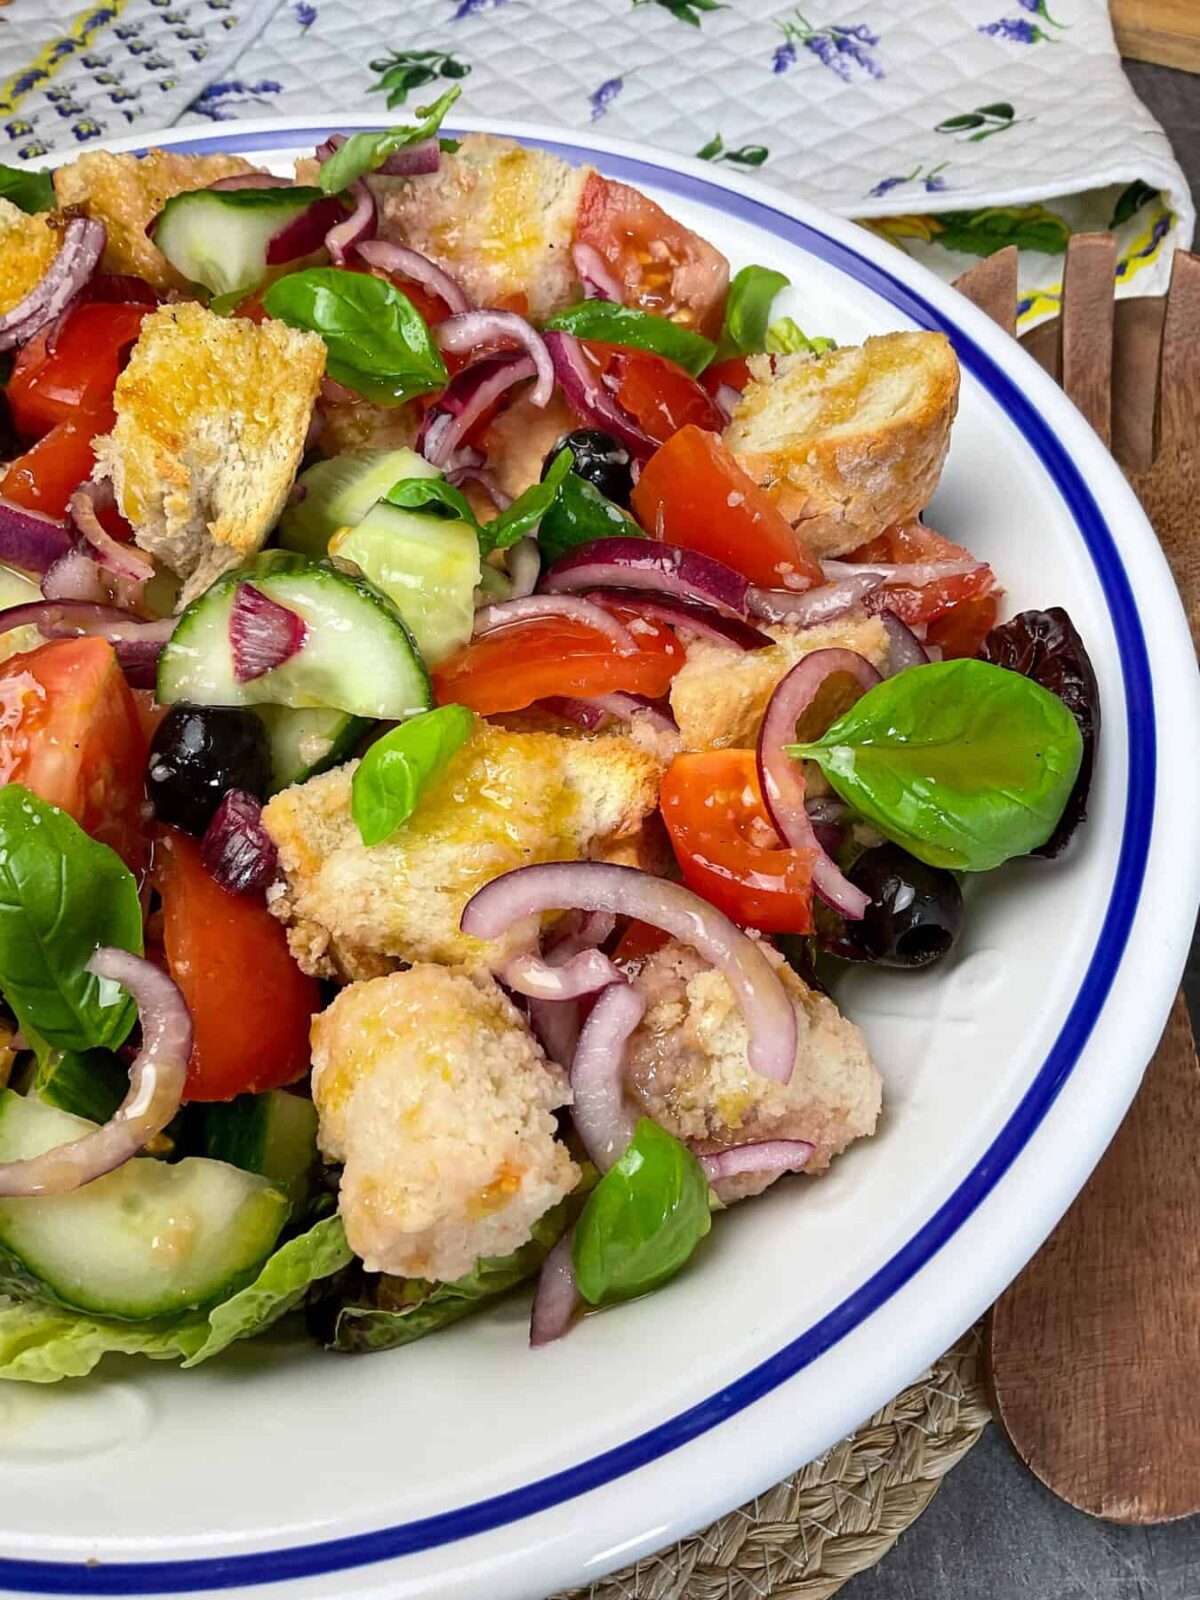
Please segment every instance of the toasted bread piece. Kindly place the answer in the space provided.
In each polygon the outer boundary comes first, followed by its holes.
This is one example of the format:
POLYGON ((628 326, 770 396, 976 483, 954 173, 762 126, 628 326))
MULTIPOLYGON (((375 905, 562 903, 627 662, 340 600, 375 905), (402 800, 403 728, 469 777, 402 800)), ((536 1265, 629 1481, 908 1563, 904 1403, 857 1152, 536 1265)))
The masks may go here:
POLYGON ((939 479, 957 406, 959 379, 958 361, 945 335, 923 332, 870 336, 862 346, 836 349, 821 356, 754 357, 750 363, 752 378, 723 436, 745 469, 764 486, 818 556, 831 557, 853 550, 892 524, 914 518, 930 500, 939 479))
POLYGON ((160 558, 184 580, 180 604, 187 604, 222 572, 259 550, 279 514, 299 464, 314 402, 324 368, 325 346, 317 334, 293 330, 280 322, 223 318, 192 302, 161 307, 144 320, 139 338, 115 388, 116 424, 111 434, 96 440, 97 476, 112 478, 120 511, 133 524, 137 545, 160 558))
POLYGON ((561 437, 579 426, 578 419, 557 391, 545 408, 534 406, 526 394, 521 394, 491 422, 481 441, 498 485, 509 495, 515 497, 539 481, 545 457, 561 437))
POLYGON ((102 272, 138 275, 160 291, 188 288, 188 282, 175 270, 147 236, 146 229, 168 200, 177 193, 205 188, 221 178, 256 170, 242 158, 228 155, 187 155, 153 148, 141 156, 90 151, 53 173, 58 204, 75 207, 105 224, 108 239, 101 263, 102 272))
MULTIPOLYGON (((763 951, 775 965, 796 1011, 798 1038, 795 1068, 787 1085, 764 1078, 748 1064, 748 1029, 726 978, 687 947, 672 941, 648 956, 632 982, 647 1002, 646 1013, 630 1041, 626 1081, 643 1111, 701 1154, 772 1139, 805 1140, 815 1145, 804 1171, 817 1174, 853 1140, 873 1133, 881 1104, 881 1080, 859 1028, 841 1016, 832 1000, 808 988, 768 945, 763 951)), ((729 1201, 759 1192, 773 1179, 760 1173, 726 1181, 719 1192, 729 1201)))
POLYGON ((496 306, 514 297, 527 300, 529 314, 538 322, 578 297, 578 286, 571 256, 577 209, 589 168, 573 168, 549 153, 489 134, 468 134, 454 153, 444 154, 437 172, 412 178, 372 177, 370 181, 380 202, 380 237, 397 239, 423 252, 455 276, 471 299, 481 306, 496 306))
POLYGON ((583 741, 548 734, 512 733, 480 721, 439 782, 423 795, 413 815, 383 844, 365 847, 349 810, 354 761, 277 794, 264 809, 263 822, 278 848, 283 881, 267 894, 272 911, 288 924, 292 951, 305 971, 350 979, 373 976, 407 962, 430 961, 496 969, 527 943, 533 929, 521 924, 497 941, 483 942, 461 933, 458 921, 474 891, 507 871, 536 862, 618 856, 636 849, 643 819, 656 808, 661 763, 622 737, 583 741))
POLYGON ((698 640, 688 646, 688 659, 672 681, 670 700, 684 749, 697 751, 713 748, 745 748, 754 746, 772 691, 787 671, 806 655, 823 648, 838 647, 855 651, 883 671, 889 658, 888 638, 880 620, 857 609, 832 622, 803 631, 775 625, 765 629, 777 641, 772 647, 742 652, 708 641, 698 640))
POLYGON ((470 1271, 479 1257, 503 1257, 527 1242, 538 1219, 575 1187, 580 1172, 557 1137, 553 1111, 571 1099, 564 1073, 547 1059, 518 1011, 490 976, 425 964, 345 988, 313 1024, 313 1099, 319 1113, 319 1144, 327 1158, 344 1163, 338 1202, 349 1244, 369 1270, 449 1282, 470 1271))
POLYGON ((7 313, 20 303, 41 281, 60 248, 62 219, 53 213, 28 214, 5 199, 0 199, 0 315, 7 313))

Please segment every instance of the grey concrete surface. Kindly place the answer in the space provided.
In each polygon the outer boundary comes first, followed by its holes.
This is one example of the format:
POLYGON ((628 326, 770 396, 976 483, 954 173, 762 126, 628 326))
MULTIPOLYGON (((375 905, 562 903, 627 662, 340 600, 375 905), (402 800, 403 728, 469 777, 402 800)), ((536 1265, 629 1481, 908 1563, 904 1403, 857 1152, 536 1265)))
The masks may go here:
MULTIPOLYGON (((1153 1529, 1128 1529, 1095 1521, 1062 1504, 1028 1473, 996 1430, 990 1427, 983 1439, 948 1478, 929 1509, 880 1565, 848 1583, 840 1593, 843 1600, 1200 1600, 1200 1517, 1153 1529)), ((1200 205, 1200 77, 1131 62, 1127 67, 1136 91, 1168 131, 1200 205)), ((1200 943, 1197 939, 1185 984, 1194 1022, 1200 1030, 1200 943)))

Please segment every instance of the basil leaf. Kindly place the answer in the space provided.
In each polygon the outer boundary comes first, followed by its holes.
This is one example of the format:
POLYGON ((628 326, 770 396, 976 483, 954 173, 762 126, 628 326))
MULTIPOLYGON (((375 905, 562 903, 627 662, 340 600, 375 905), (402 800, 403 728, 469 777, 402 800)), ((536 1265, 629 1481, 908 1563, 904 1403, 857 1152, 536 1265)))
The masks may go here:
POLYGON ((68 1051, 121 1045, 131 1029, 137 1011, 125 991, 85 971, 86 964, 98 945, 111 945, 140 954, 142 950, 142 918, 135 879, 113 851, 90 838, 69 816, 16 783, 0 788, 0 989, 22 1026, 52 1046, 68 1051))
POLYGON ((621 508, 606 498, 592 483, 570 471, 564 478, 557 495, 540 523, 538 542, 544 566, 551 563, 575 546, 605 537, 648 537, 636 522, 621 508))
POLYGON ((400 508, 427 512, 440 517, 444 512, 451 517, 462 520, 477 529, 479 525, 471 506, 461 491, 441 478, 408 478, 395 483, 384 498, 387 502, 400 508))
POLYGON ((778 294, 791 283, 783 273, 757 265, 748 265, 740 270, 731 281, 727 296, 724 321, 717 352, 717 360, 764 351, 771 307, 778 294))
POLYGON ((0 197, 7 200, 23 211, 31 214, 53 210, 56 202, 52 176, 48 169, 34 169, 10 166, 0 163, 0 197))
POLYGON ((352 777, 351 814, 365 846, 382 843, 411 815, 422 794, 440 777, 449 761, 473 731, 474 715, 463 707, 453 703, 419 715, 391 730, 367 749, 352 777))
POLYGON ((332 379, 383 405, 399 404, 417 395, 445 387, 449 375, 423 319, 405 295, 384 279, 331 267, 307 269, 276 280, 262 296, 266 313, 294 327, 319 333, 327 346, 327 369, 332 379))
POLYGON ((1060 699, 1032 680, 982 661, 965 659, 912 667, 870 689, 815 742, 787 747, 791 755, 817 761, 836 792, 885 835, 928 864, 966 871, 984 871, 1039 847, 1050 837, 1071 793, 1082 756, 1082 738, 1074 718, 1060 699))
POLYGON ((581 338, 645 350, 671 360, 694 376, 698 376, 711 361, 717 351, 713 342, 692 330, 663 317, 601 299, 592 299, 564 308, 549 318, 544 327, 549 329, 562 330, 581 338))
POLYGON ((681 1270, 699 1241, 710 1231, 709 1186, 701 1165, 685 1145, 645 1116, 638 1121, 632 1141, 619 1161, 601 1178, 588 1199, 574 1231, 572 1253, 579 1292, 591 1306, 633 1297, 658 1287, 681 1270))
POLYGON ((767 352, 774 354, 787 354, 804 353, 819 355, 837 347, 835 341, 826 337, 809 338, 790 317, 784 317, 771 324, 766 333, 765 346, 767 352))
POLYGON ((496 518, 480 527, 480 542, 483 553, 510 547, 521 538, 535 531, 548 510, 553 504, 570 472, 574 457, 569 447, 558 452, 544 481, 531 486, 516 498, 509 507, 496 518))
POLYGON ((320 186, 326 194, 337 193, 347 188, 357 179, 381 167, 392 154, 433 137, 437 132, 448 111, 461 94, 461 86, 455 85, 429 107, 417 107, 417 116, 423 120, 414 125, 400 126, 379 134, 363 132, 352 135, 320 168, 320 186))

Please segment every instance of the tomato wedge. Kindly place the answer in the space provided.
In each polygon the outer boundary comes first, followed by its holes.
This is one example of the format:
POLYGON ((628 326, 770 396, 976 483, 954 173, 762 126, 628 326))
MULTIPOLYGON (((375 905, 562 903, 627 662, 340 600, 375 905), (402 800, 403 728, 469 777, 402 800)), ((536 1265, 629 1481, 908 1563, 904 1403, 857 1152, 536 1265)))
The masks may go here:
POLYGON ((585 182, 576 219, 576 240, 597 250, 626 291, 625 303, 679 321, 713 338, 720 330, 728 281, 728 262, 713 246, 669 216, 661 207, 634 188, 592 173, 585 182))
POLYGON ((598 341, 580 341, 586 357, 622 406, 657 444, 662 444, 683 427, 692 425, 718 433, 724 426, 724 416, 710 395, 681 367, 661 356, 632 348, 609 345, 598 341))
POLYGON ((131 345, 136 341, 149 306, 88 301, 71 311, 54 341, 52 352, 48 350, 49 329, 28 342, 18 356, 5 391, 15 426, 24 439, 37 439, 60 423, 77 420, 81 414, 103 413, 108 407, 119 372, 131 345))
POLYGON ((928 624, 925 643, 940 650, 943 659, 971 658, 977 655, 987 635, 997 623, 1001 592, 992 591, 960 602, 928 624))
POLYGON ((203 866, 198 842, 175 830, 167 830, 155 846, 154 880, 162 899, 164 947, 169 971, 184 994, 191 1012, 195 1038, 184 1094, 185 1101, 218 1101, 282 1086, 303 1076, 310 1067, 309 1029, 312 1016, 322 1005, 318 983, 300 971, 289 950, 284 929, 259 897, 232 894, 220 887, 203 866))
POLYGON ((49 642, 29 652, 12 656, 0 666, 0 783, 19 782, 68 813, 92 836, 114 849, 137 876, 145 871, 150 855, 144 820, 144 774, 150 736, 110 644, 96 637, 49 642))
POLYGON ((90 478, 95 462, 92 440, 111 429, 115 422, 115 413, 110 409, 93 414, 78 413, 76 420, 60 422, 27 451, 12 462, 0 482, 0 496, 18 504, 56 518, 64 517, 70 496, 80 484, 90 478))
POLYGON ((572 619, 552 617, 514 623, 473 641, 435 669, 431 675, 439 704, 457 702, 483 715, 522 710, 538 700, 558 696, 586 697, 620 691, 656 698, 665 694, 675 673, 684 664, 685 652, 668 628, 638 617, 636 610, 617 605, 606 608, 626 622, 636 621, 637 651, 623 657, 605 635, 572 619))
POLYGON ((768 932, 809 933, 813 928, 811 878, 815 851, 780 846, 761 795, 753 750, 722 750, 678 755, 667 770, 660 792, 661 812, 686 884, 737 922, 768 932))
MULTIPOLYGON (((890 609, 908 625, 929 623, 943 616, 962 602, 996 592, 995 577, 989 566, 983 565, 971 573, 939 578, 920 586, 890 583, 868 601, 868 610, 890 609)), ((894 525, 846 557, 847 561, 903 564, 965 560, 973 560, 971 553, 918 522, 894 525)))
POLYGON ((713 363, 704 370, 700 377, 700 382, 707 392, 714 397, 722 386, 728 386, 741 392, 745 389, 750 380, 750 372, 747 358, 743 356, 734 356, 722 361, 713 363))
POLYGON ((762 587, 804 589, 823 582, 820 564, 765 491, 745 472, 717 435, 689 424, 671 437, 644 466, 630 501, 639 523, 652 537, 715 557, 762 587))

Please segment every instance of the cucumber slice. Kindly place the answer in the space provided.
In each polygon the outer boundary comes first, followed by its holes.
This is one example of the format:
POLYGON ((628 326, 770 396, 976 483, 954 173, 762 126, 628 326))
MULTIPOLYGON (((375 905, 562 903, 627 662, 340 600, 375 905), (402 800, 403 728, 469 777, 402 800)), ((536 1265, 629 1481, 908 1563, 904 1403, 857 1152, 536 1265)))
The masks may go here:
POLYGON ((156 696, 163 705, 182 701, 215 706, 275 705, 335 709, 363 717, 401 721, 433 705, 429 675, 403 619, 389 598, 361 579, 287 551, 269 550, 223 576, 186 608, 159 659, 156 696), (229 635, 230 615, 237 585, 249 581, 274 600, 300 614, 309 627, 303 648, 283 665, 243 684, 235 681, 229 635))
POLYGON ((370 725, 368 720, 338 710, 302 709, 263 705, 256 709, 266 728, 270 745, 272 767, 271 790, 272 794, 325 770, 344 759, 370 725))
POLYGON ((396 483, 406 478, 439 477, 439 471, 410 449, 348 453, 316 462, 299 475, 296 486, 305 490, 304 496, 286 507, 277 526, 280 545, 316 559, 326 556, 330 538, 342 528, 355 526, 396 483))
POLYGON ((470 639, 474 622, 474 592, 482 576, 477 532, 464 521, 409 511, 382 501, 371 508, 357 526, 343 530, 330 541, 330 555, 340 563, 349 562, 395 603, 428 663, 436 665, 470 639))
MULTIPOLYGON (((172 1166, 142 1156, 73 1193, 51 1197, 0 1199, 0 1245, 49 1296, 67 1306, 105 1316, 133 1320, 171 1315, 220 1300, 251 1279, 275 1243, 290 1210, 285 1195, 265 1178, 217 1161, 191 1157, 172 1166)), ((32 1156, 88 1132, 95 1124, 6 1090, 0 1096, 0 1161, 32 1156)))
POLYGON ((276 1090, 258 1094, 244 1094, 229 1102, 208 1104, 201 1108, 199 1143, 202 1155, 266 1177, 286 1193, 295 1209, 307 1200, 317 1159, 317 1112, 311 1101, 294 1094, 276 1090))
POLYGON ((267 248, 273 237, 315 203, 329 198, 318 188, 290 187, 265 189, 198 190, 181 193, 168 200, 151 227, 150 235, 155 245, 182 276, 220 296, 242 288, 249 294, 267 275, 267 248))
POLYGON ((48 1105, 98 1123, 108 1121, 125 1097, 129 1086, 128 1070, 111 1051, 99 1048, 82 1051, 54 1052, 38 1065, 32 1081, 32 1092, 48 1105))
MULTIPOLYGON (((37 584, 25 575, 9 567, 0 565, 0 610, 41 600, 41 591, 37 584)), ((46 641, 35 626, 29 624, 0 634, 0 663, 14 654, 34 649, 46 641)))

